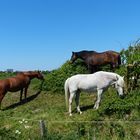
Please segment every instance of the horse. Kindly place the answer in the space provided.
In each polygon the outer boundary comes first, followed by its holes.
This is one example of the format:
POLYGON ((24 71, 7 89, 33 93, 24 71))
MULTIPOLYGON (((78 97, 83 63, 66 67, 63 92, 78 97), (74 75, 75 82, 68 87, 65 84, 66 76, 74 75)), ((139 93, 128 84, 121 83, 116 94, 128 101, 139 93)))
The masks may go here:
POLYGON ((124 94, 124 78, 117 74, 112 72, 98 71, 98 72, 91 74, 78 74, 71 77, 66 80, 64 86, 65 93, 66 105, 67 109, 69 105, 69 115, 72 116, 71 105, 72 107, 72 100, 75 95, 75 99, 77 110, 77 112, 82 113, 79 106, 79 102, 80 92, 83 91, 88 92, 92 92, 97 91, 97 101, 95 102, 94 109, 98 109, 101 100, 101 96, 104 91, 111 85, 114 85, 118 93, 122 98, 124 94))
POLYGON ((83 50, 85 51, 76 52, 72 52, 72 56, 71 57, 70 62, 73 63, 79 58, 83 60, 86 64, 88 67, 88 68, 90 71, 92 73, 97 71, 97 67, 100 66, 109 64, 110 65, 110 69, 113 69, 120 66, 118 65, 121 65, 121 57, 119 53, 114 51, 107 51, 99 53, 95 51, 89 51, 83 50))
POLYGON ((5 79, 1 79, 0 82, 0 110, 1 108, 1 103, 4 97, 8 91, 11 92, 15 92, 20 90, 20 101, 22 101, 22 95, 24 90, 24 92, 25 100, 27 95, 27 90, 32 79, 35 78, 39 79, 44 81, 44 78, 41 72, 37 71, 29 71, 27 72, 23 72, 17 73, 17 75, 16 76, 5 79))

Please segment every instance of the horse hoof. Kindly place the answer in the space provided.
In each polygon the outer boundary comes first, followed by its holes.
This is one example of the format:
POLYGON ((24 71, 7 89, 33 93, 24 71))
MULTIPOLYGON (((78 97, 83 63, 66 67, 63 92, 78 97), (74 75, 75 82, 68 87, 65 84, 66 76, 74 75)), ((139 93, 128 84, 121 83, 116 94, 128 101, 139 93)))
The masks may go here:
POLYGON ((96 108, 98 107, 94 108, 96 110, 99 108, 96 108))
POLYGON ((69 116, 72 116, 71 112, 69 116))
POLYGON ((92 108, 96 110, 99 108, 95 106, 95 107, 92 108))
POLYGON ((80 113, 79 111, 80 115, 82 114, 81 110, 80 113))

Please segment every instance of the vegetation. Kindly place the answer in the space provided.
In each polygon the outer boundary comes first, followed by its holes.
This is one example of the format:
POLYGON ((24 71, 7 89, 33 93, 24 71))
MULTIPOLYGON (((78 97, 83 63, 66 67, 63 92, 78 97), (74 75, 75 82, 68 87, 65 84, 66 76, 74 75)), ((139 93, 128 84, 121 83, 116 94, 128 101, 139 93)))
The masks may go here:
POLYGON ((140 63, 140 54, 139 56, 140 52, 140 40, 138 40, 134 43, 129 45, 128 49, 127 50, 123 49, 121 52, 122 60, 123 64, 129 64, 140 63))
POLYGON ((70 64, 70 62, 68 61, 61 66, 61 67, 57 69, 52 71, 46 75, 46 79, 44 84, 43 86, 43 90, 48 91, 52 91, 53 93, 57 92, 62 93, 64 92, 64 83, 67 78, 73 75, 81 73, 88 73, 88 71, 85 65, 82 61, 78 60, 76 64, 70 64))
POLYGON ((139 40, 135 42, 134 45, 130 45, 127 50, 124 50, 124 48, 121 52, 123 65, 124 64, 125 64, 124 67, 125 65, 125 70, 126 70, 124 74, 125 74, 126 78, 126 84, 128 88, 128 90, 131 90, 139 86, 139 82, 138 80, 140 76, 140 54, 139 56, 140 52, 140 44, 139 40))
MULTIPOLYGON (((45 80, 43 85, 43 89, 41 93, 39 93, 40 82, 36 78, 32 81, 28 91, 28 97, 27 102, 23 101, 21 104, 19 101, 19 92, 15 93, 7 93, 2 103, 2 107, 3 109, 0 113, 0 140, 15 139, 33 139, 38 140, 42 139, 55 140, 61 139, 62 140, 73 140, 77 139, 82 140, 90 140, 95 139, 99 140, 120 139, 128 140, 135 139, 140 139, 140 118, 139 120, 140 112, 140 92, 139 87, 127 93, 124 99, 119 98, 113 87, 110 87, 109 90, 104 93, 102 99, 101 104, 98 110, 93 110, 94 103, 96 99, 96 94, 87 94, 81 93, 80 102, 81 109, 84 113, 80 116, 76 111, 74 102, 72 107, 73 111, 73 116, 69 118, 65 105, 65 101, 64 92, 63 88, 65 80, 70 76, 80 73, 89 73, 86 67, 82 61, 78 60, 77 64, 70 64, 69 61, 65 63, 59 68, 50 72, 44 72, 45 80), (44 120, 47 130, 43 137, 41 137, 40 126, 40 120, 44 120)), ((138 54, 136 50, 140 48, 138 43, 133 46, 129 47, 128 50, 121 50, 122 58, 125 64, 127 64, 133 62, 137 62, 140 60, 138 54)), ((115 71, 121 75, 125 75, 126 71, 125 65, 122 66, 115 71)), ((15 74, 4 73, 0 73, 0 79, 11 76, 15 74)))

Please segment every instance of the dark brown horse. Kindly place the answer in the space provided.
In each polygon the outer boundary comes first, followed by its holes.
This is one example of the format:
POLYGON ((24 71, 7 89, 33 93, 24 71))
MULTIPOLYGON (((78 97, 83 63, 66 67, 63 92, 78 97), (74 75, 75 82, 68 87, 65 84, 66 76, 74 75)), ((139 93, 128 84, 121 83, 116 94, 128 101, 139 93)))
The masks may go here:
POLYGON ((42 74, 38 71, 30 71, 28 72, 22 72, 18 73, 15 77, 12 77, 5 79, 0 80, 0 110, 1 108, 1 104, 2 100, 7 92, 9 91, 11 92, 15 92, 20 90, 21 91, 20 94, 20 101, 22 101, 22 97, 23 91, 24 89, 24 95, 26 100, 27 92, 27 90, 31 81, 33 78, 37 78, 41 80, 44 80, 44 78, 42 74))
POLYGON ((111 69, 116 68, 114 67, 119 67, 119 66, 121 63, 121 58, 119 53, 114 51, 107 51, 100 53, 99 53, 95 51, 82 51, 78 52, 72 52, 71 61, 73 63, 79 58, 83 60, 86 64, 88 67, 88 68, 91 72, 96 71, 98 66, 110 64, 111 69))

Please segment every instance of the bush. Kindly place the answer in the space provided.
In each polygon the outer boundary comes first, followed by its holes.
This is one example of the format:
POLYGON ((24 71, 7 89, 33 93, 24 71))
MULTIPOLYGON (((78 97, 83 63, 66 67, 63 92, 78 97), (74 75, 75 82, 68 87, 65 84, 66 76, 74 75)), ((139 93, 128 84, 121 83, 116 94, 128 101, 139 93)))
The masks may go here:
POLYGON ((125 97, 126 98, 122 99, 114 94, 111 94, 107 93, 104 98, 99 109, 99 114, 102 115, 112 116, 113 115, 117 118, 124 118, 126 115, 127 114, 129 115, 134 109, 138 111, 139 111, 140 101, 140 97, 139 99, 140 94, 139 90, 135 90, 137 91, 134 91, 125 96, 125 97))
POLYGON ((45 82, 44 82, 43 86, 43 90, 55 92, 62 93, 64 90, 64 86, 65 80, 69 77, 73 75, 83 73, 81 74, 86 73, 88 73, 88 71, 85 65, 82 61, 78 60, 76 64, 74 63, 75 64, 70 64, 70 62, 68 61, 65 63, 59 68, 50 72, 51 73, 46 74, 45 82))

